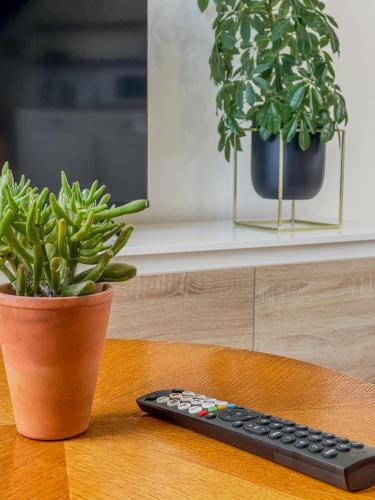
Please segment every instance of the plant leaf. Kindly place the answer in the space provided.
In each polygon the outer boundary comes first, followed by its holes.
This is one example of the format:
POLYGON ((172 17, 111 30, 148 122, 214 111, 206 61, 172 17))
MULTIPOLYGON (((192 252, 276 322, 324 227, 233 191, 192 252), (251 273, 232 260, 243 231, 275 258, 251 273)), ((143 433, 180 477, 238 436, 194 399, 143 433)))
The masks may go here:
POLYGON ((305 93, 305 88, 302 84, 301 86, 297 86, 297 87, 294 91, 291 97, 290 103, 290 107, 293 109, 299 109, 304 99, 305 93))
POLYGON ((274 26, 272 30, 271 39, 274 42, 278 41, 282 36, 284 32, 287 28, 289 25, 289 19, 284 19, 282 20, 277 22, 274 26))
POLYGON ((245 90, 246 100, 249 105, 252 106, 255 104, 256 100, 256 94, 254 89, 250 82, 249 81, 246 85, 245 90))
POLYGON ((242 20, 241 22, 240 31, 242 39, 245 43, 248 43, 250 39, 251 30, 250 21, 248 17, 246 15, 242 20))
POLYGON ((299 136, 299 145, 301 149, 301 150, 305 151, 309 148, 311 143, 310 136, 308 129, 304 121, 305 120, 301 120, 299 136))
POLYGON ((76 296, 89 295, 95 293, 96 289, 96 284, 92 281, 83 281, 85 282, 78 283, 63 287, 61 290, 61 294, 60 295, 64 297, 72 296, 76 296))
POLYGON ((283 132, 283 136, 284 140, 286 143, 290 143, 295 137, 297 130, 299 122, 299 116, 295 115, 286 125, 283 132))
POLYGON ((209 0, 198 0, 198 5, 202 13, 203 12, 204 12, 208 6, 209 2, 209 0))

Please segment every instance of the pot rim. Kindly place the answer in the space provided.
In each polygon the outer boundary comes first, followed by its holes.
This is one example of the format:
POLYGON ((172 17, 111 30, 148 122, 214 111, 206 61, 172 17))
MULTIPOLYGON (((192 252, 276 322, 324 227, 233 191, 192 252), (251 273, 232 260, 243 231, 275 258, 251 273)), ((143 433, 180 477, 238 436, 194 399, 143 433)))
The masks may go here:
POLYGON ((12 289, 11 285, 9 283, 0 285, 0 307, 7 307, 25 309, 56 309, 77 308, 94 306, 111 301, 113 296, 113 289, 108 283, 97 284, 97 292, 90 295, 66 297, 30 297, 18 296, 10 292, 12 289))

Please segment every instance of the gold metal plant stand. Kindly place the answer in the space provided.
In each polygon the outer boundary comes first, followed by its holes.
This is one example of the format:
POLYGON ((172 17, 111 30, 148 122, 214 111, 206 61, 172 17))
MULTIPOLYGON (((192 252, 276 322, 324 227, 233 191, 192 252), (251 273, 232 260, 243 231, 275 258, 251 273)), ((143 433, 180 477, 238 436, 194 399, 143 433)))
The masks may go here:
MULTIPOLYGON (((345 152, 345 148, 346 134, 345 130, 340 130, 340 187, 339 204, 338 223, 331 223, 300 219, 296 218, 296 200, 292 200, 291 209, 291 218, 283 218, 283 188, 284 166, 284 142, 280 132, 279 161, 278 196, 278 214, 277 219, 266 219, 260 220, 256 219, 250 220, 238 220, 237 215, 238 158, 238 152, 236 140, 234 146, 234 152, 233 169, 234 173, 233 184, 233 224, 272 231, 285 232, 306 231, 328 229, 338 229, 342 227, 343 220, 344 186, 345 152)), ((254 127, 248 130, 251 132, 258 131, 254 127)))

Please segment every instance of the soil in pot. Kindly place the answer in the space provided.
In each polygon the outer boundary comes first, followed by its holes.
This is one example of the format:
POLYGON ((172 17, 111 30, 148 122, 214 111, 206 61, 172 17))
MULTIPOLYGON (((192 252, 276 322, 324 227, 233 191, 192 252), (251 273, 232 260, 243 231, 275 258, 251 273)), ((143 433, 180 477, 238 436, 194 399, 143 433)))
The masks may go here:
POLYGON ((12 403, 17 429, 25 437, 42 440, 53 440, 69 438, 84 432, 89 424, 99 365, 101 360, 113 293, 111 288, 105 285, 98 286, 98 292, 92 295, 77 297, 37 298, 33 297, 18 297, 13 294, 9 285, 0 286, 0 340, 12 403))
MULTIPOLYGON (((284 144, 284 161, 283 200, 306 200, 311 199, 319 193, 324 182, 326 155, 326 145, 321 142, 319 133, 311 137, 311 147, 306 151, 301 150, 298 143, 298 137, 288 144, 284 144)), ((251 156, 251 176, 254 189, 262 198, 273 199, 278 199, 279 159, 280 136, 273 136, 266 141, 261 139, 259 132, 253 132, 251 156)))

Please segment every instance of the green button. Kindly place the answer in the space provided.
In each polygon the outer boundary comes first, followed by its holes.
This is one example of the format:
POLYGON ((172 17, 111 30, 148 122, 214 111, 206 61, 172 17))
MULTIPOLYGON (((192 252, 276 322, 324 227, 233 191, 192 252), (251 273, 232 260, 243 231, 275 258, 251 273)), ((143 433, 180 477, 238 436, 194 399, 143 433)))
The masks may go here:
POLYGON ((216 406, 206 409, 209 411, 207 412, 216 412, 217 410, 216 406))

